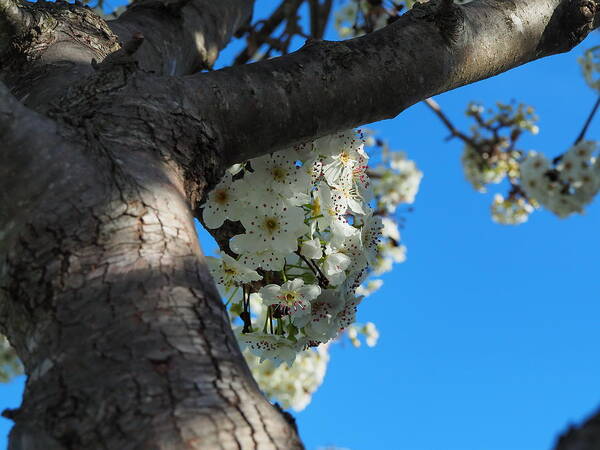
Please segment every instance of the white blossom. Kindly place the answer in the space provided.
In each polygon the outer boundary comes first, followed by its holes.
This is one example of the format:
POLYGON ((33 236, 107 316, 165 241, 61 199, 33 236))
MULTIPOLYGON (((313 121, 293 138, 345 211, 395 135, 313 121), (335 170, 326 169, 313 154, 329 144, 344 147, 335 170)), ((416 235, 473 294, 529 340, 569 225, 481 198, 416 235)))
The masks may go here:
POLYGON ((251 160, 251 164, 254 171, 252 179, 256 180, 262 184, 265 189, 272 189, 283 197, 287 197, 297 192, 306 190, 309 183, 309 177, 304 169, 296 165, 296 160, 290 156, 287 152, 280 151, 251 160))
POLYGON ((283 364, 277 367, 272 361, 268 360, 261 362, 259 358, 247 351, 243 353, 252 373, 260 388, 268 398, 279 403, 284 409, 291 408, 297 411, 303 410, 310 402, 313 394, 323 382, 329 360, 328 345, 321 345, 316 349, 308 349, 298 353, 292 367, 283 364))
POLYGON ((514 199, 506 199, 500 194, 495 194, 492 206, 492 218, 495 222, 503 224, 512 225, 520 224, 528 220, 529 215, 534 210, 533 206, 522 198, 514 199))
POLYGON ((203 208, 203 220, 206 226, 212 229, 220 227, 226 219, 237 220, 239 212, 240 206, 239 202, 241 194, 239 190, 239 183, 232 181, 232 175, 226 172, 220 182, 208 195, 208 199, 203 208))
POLYGON ((344 298, 337 289, 327 289, 322 291, 321 295, 317 299, 312 302, 310 320, 304 328, 304 331, 307 337, 322 342, 326 342, 336 336, 340 328, 339 321, 337 316, 344 309, 344 298))
POLYGON ((379 337, 379 333, 377 329, 373 323, 371 322, 367 322, 364 327, 364 333, 366 337, 366 342, 369 347, 374 347, 377 343, 379 337))
POLYGON ((256 271, 252 270, 245 265, 237 261, 222 251, 218 252, 219 258, 207 256, 207 262, 211 273, 216 283, 228 288, 234 285, 237 286, 254 281, 261 280, 262 278, 256 271))
POLYGON ((375 292, 380 289, 383 284, 383 280, 379 279, 371 279, 367 283, 360 286, 356 289, 356 295, 360 296, 367 297, 375 292))
POLYGON ((317 238, 313 238, 315 239, 308 240, 302 243, 300 253, 304 256, 311 259, 319 259, 323 256, 323 252, 320 240, 317 238))
POLYGON ((304 285, 304 280, 298 278, 285 282, 281 286, 274 284, 270 284, 261 288, 259 292, 261 294, 263 301, 266 305, 273 305, 274 310, 279 310, 281 315, 290 315, 294 324, 300 327, 304 326, 309 320, 311 309, 311 300, 317 297, 321 292, 320 286, 314 285, 304 285))
MULTIPOLYGON (((561 217, 565 217, 575 213, 582 213, 585 207, 595 196, 600 188, 600 179, 597 175, 595 167, 596 160, 593 155, 597 148, 597 143, 593 141, 582 141, 572 147, 559 158, 554 169, 544 155, 531 151, 521 165, 521 186, 530 201, 537 202, 561 217)), ((492 211, 498 210, 499 200, 496 200, 492 211)), ((496 211, 495 216, 500 217, 496 211)))
POLYGON ((255 253, 265 250, 271 250, 278 253, 288 253, 296 251, 298 247, 297 239, 309 231, 304 222, 304 215, 301 208, 282 203, 276 204, 265 204, 255 206, 254 211, 249 211, 240 219, 246 231, 245 237, 237 236, 235 253, 255 253))
POLYGON ((382 223, 382 227, 381 232, 382 236, 391 238, 397 242, 401 241, 400 240, 400 233, 397 224, 393 220, 388 217, 382 217, 381 219, 382 223))
POLYGON ((338 284, 344 280, 346 276, 339 277, 350 265, 352 260, 349 256, 341 252, 335 251, 329 247, 325 249, 327 254, 323 263, 323 271, 332 283, 338 284))
POLYGON ((268 333, 252 332, 254 333, 238 333, 238 341, 253 354, 259 357, 261 362, 267 359, 272 360, 276 368, 283 362, 286 362, 290 367, 294 361, 298 352, 298 347, 292 344, 289 340, 282 336, 268 333))

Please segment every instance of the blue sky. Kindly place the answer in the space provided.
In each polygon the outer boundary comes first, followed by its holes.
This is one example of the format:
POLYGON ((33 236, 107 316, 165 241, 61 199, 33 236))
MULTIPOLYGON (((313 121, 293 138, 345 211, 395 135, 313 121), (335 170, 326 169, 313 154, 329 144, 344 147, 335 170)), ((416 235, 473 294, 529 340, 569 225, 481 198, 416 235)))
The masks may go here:
MULTIPOLYGON (((358 450, 385 449, 414 450, 538 450, 550 448, 558 432, 572 422, 580 421, 600 405, 600 281, 597 273, 600 257, 600 203, 597 199, 583 215, 561 220, 546 212, 535 212, 527 223, 513 228, 492 223, 489 212, 492 194, 480 195, 465 181, 460 164, 461 143, 444 141, 447 131, 425 106, 418 104, 394 119, 371 126, 396 149, 405 150, 424 173, 420 192, 402 235, 409 259, 384 276, 383 288, 359 307, 359 322, 374 321, 382 334, 377 347, 355 349, 348 345, 335 345, 325 382, 307 409, 296 415, 301 435, 309 450, 329 445, 358 450)), ((494 102, 515 100, 535 106, 539 117, 540 135, 523 137, 521 148, 539 150, 553 157, 566 149, 574 140, 596 98, 581 78, 575 58, 587 47, 600 44, 600 33, 596 33, 573 52, 541 60, 491 79, 437 97, 445 112, 464 130, 470 124, 463 113, 470 99, 492 106, 494 102)), ((0 407, 16 407, 19 403, 24 377, 0 387, 0 407)), ((588 137, 600 139, 600 117, 590 127, 588 137)), ((11 422, 0 418, 0 449, 11 422)), ((277 2, 258 0, 257 15, 261 15, 277 2)), ((204 239, 205 250, 211 253, 215 245, 204 239)), ((221 61, 229 59, 234 50, 225 51, 221 61)))

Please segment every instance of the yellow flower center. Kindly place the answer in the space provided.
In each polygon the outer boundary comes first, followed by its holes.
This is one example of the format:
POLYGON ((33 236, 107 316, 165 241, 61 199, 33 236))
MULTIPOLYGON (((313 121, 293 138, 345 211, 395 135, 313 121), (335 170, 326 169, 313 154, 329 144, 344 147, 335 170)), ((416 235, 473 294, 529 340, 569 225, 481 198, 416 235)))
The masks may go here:
POLYGON ((271 172, 272 175, 275 180, 279 182, 283 182, 285 180, 287 173, 283 168, 279 167, 274 167, 271 172))
POLYGON ((298 292, 292 291, 284 291, 278 296, 280 300, 290 306, 294 306, 297 302, 299 298, 299 296, 298 292))
POLYGON ((321 215, 321 207, 319 198, 315 198, 313 204, 312 202, 311 208, 312 216, 315 217, 321 215))
POLYGON ((339 157, 340 162, 344 165, 348 165, 351 161, 351 159, 350 155, 346 152, 345 151, 341 153, 339 157))
POLYGON ((225 264, 223 264, 223 271, 226 275, 233 276, 237 274, 237 271, 233 268, 225 264))
POLYGON ((227 203, 229 199, 228 191, 224 189, 221 189, 215 192, 215 199, 216 203, 223 204, 227 203))
POLYGON ((266 218, 264 222, 264 226, 267 230, 268 231, 272 233, 278 230, 280 226, 279 227, 279 222, 277 218, 269 217, 267 218, 266 218))

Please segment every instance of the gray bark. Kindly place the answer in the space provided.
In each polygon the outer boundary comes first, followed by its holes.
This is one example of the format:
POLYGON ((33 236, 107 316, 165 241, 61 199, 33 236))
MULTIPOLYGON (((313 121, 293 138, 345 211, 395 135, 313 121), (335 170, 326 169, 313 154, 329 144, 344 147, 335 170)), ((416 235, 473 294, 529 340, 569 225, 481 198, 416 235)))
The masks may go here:
MULTIPOLYGON (((130 55, 140 43, 133 40, 117 51, 116 39, 105 24, 83 7, 43 4, 23 6, 27 18, 41 29, 14 33, 16 43, 2 55, 2 78, 24 102, 45 115, 28 110, 3 87, 0 91, 0 193, 0 330, 8 336, 29 374, 22 407, 5 413, 16 422, 10 438, 10 449, 182 448, 301 448, 295 429, 263 398, 246 366, 197 243, 190 206, 221 173, 222 162, 209 128, 184 109, 184 96, 144 99, 146 88, 135 75, 139 68, 130 55), (129 98, 118 94, 128 85, 137 86, 138 92, 129 98), (89 64, 92 56, 101 62, 94 68, 89 64), (81 40, 67 40, 72 33, 81 40)), ((249 3, 227 3, 238 12, 223 27, 230 36, 249 3)), ((191 67, 204 56, 197 50, 181 57, 182 64, 191 67)), ((222 48, 227 36, 221 35, 204 41, 222 48)), ((146 63, 159 64, 157 54, 146 63)), ((9 22, 13 31, 20 24, 9 22)))
POLYGON ((440 1, 418 6, 389 26, 363 37, 341 42, 311 41, 295 53, 263 62, 193 76, 185 79, 186 87, 197 103, 202 102, 205 116, 216 118, 228 151, 227 162, 236 162, 260 155, 266 149, 280 149, 306 140, 380 120, 393 118, 410 106, 432 96, 503 72, 536 59, 570 50, 594 28, 600 26, 600 5, 591 1, 581 0, 478 0, 462 6, 454 5, 446 7, 440 1))
MULTIPOLYGON (((292 448, 300 446, 293 430, 261 395, 242 359, 223 307, 209 275, 196 238, 185 185, 185 171, 161 149, 202 145, 206 150, 195 169, 214 178, 219 162, 209 143, 173 133, 172 125, 162 129, 161 111, 143 120, 121 108, 119 116, 103 114, 102 105, 88 111, 88 116, 70 115, 76 108, 73 101, 89 104, 79 91, 62 101, 71 106, 71 113, 55 119, 66 124, 48 128, 47 141, 28 141, 28 152, 39 155, 51 152, 51 159, 32 157, 27 165, 13 164, 3 181, 19 179, 28 187, 26 178, 52 166, 54 179, 42 179, 45 188, 28 204, 29 208, 5 219, 19 231, 3 254, 1 281, 2 329, 12 341, 29 375, 22 407, 9 414, 17 423, 11 435, 11 449, 27 449, 51 442, 58 448, 292 448), (154 129, 150 142, 147 127, 154 129)), ((125 81, 128 69, 118 66, 97 77, 98 82, 85 85, 87 95, 94 96, 94 89, 109 89, 125 81)), ((5 130, 4 137, 27 138, 17 126, 5 130)), ((17 124, 26 112, 20 107, 14 120, 7 112, 7 123, 17 124)), ((178 127, 191 126, 181 116, 178 127)))
POLYGON ((234 0, 204 1, 194 0, 145 0, 135 2, 116 20, 108 23, 112 30, 124 41, 129 40, 134 32, 142 32, 148 43, 142 47, 137 55, 141 68, 165 75, 184 75, 212 67, 221 49, 226 45, 237 30, 250 21, 254 0, 234 0))
POLYGON ((17 423, 11 435, 11 449, 66 449, 301 448, 294 426, 262 397, 245 364, 197 243, 191 215, 209 187, 217 183, 226 165, 316 136, 394 115, 420 99, 492 75, 539 57, 570 49, 598 24, 597 3, 571 0, 501 1, 484 0, 461 8, 442 3, 420 7, 384 30, 346 43, 315 42, 292 55, 267 62, 183 77, 213 62, 217 52, 249 17, 252 2, 237 0, 143 1, 110 25, 83 7, 61 3, 17 4, 14 0, 0 0, 0 36, 12 41, 0 43, 0 77, 10 90, 0 87, 0 331, 8 336, 23 362, 29 376, 22 407, 5 413, 17 423))

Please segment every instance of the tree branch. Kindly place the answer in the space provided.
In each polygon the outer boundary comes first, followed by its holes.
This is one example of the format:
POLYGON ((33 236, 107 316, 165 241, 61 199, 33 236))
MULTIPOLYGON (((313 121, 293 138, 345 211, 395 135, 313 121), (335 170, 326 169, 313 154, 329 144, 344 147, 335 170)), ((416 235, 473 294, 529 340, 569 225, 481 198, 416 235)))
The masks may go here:
POLYGON ((310 33, 312 38, 317 39, 322 39, 325 31, 326 26, 329 21, 329 16, 332 6, 332 0, 325 0, 323 4, 321 5, 318 0, 309 0, 310 12, 310 33))
POLYGON ((424 99, 424 102, 436 115, 442 122, 450 132, 452 137, 457 137, 465 143, 470 145, 475 148, 476 145, 471 138, 467 136, 455 127, 453 123, 450 120, 444 113, 438 103, 432 98, 424 99))
POLYGON ((383 29, 363 37, 341 42, 311 42, 295 53, 255 64, 236 67, 186 78, 185 83, 190 101, 201 102, 205 117, 210 117, 225 138, 226 161, 231 164, 329 133, 396 116, 406 108, 433 95, 498 74, 538 58, 570 50, 588 34, 598 10, 595 3, 584 0, 517 1, 505 2, 481 0, 461 6, 443 7, 429 6, 418 7, 383 29))
POLYGON ((578 144, 581 140, 583 140, 588 129, 600 105, 600 97, 599 95, 590 113, 587 118, 585 123, 581 131, 576 139, 574 145, 578 144))
POLYGON ((27 109, 14 98, 4 84, 0 83, 0 139, 2 143, 0 147, 0 214, 0 254, 4 253, 5 247, 19 228, 19 220, 34 208, 41 194, 46 193, 50 184, 61 184, 66 177, 65 168, 63 164, 65 149, 62 141, 57 133, 55 123, 27 109), (19 179, 24 183, 14 183, 19 179))
POLYGON ((268 40, 271 35, 285 19, 295 15, 303 0, 282 0, 278 8, 272 13, 270 17, 262 22, 260 30, 251 30, 247 39, 248 45, 239 53, 234 62, 235 65, 244 64, 248 62, 254 55, 257 49, 268 40))
POLYGON ((569 428, 564 434, 560 436, 554 448, 556 450, 595 450, 600 448, 600 411, 597 411, 594 415, 589 418, 580 426, 570 426, 569 428))
POLYGON ((130 40, 134 32, 141 32, 145 38, 145 44, 139 49, 138 58, 143 69, 166 75, 181 75, 190 74, 199 70, 212 67, 221 49, 225 47, 235 32, 251 19, 254 0, 138 0, 131 4, 126 12, 117 19, 109 22, 111 28, 123 41, 130 40))
POLYGON ((14 95, 25 103, 27 107, 42 112, 67 89, 94 72, 90 64, 93 59, 100 61, 120 48, 118 39, 107 26, 105 21, 88 8, 78 4, 70 4, 66 2, 50 2, 40 1, 36 3, 25 2, 17 7, 15 0, 1 0, 5 5, 13 4, 10 17, 14 28, 18 28, 19 32, 8 35, 4 49, 0 53, 0 77, 6 84, 14 95))
MULTIPOLYGON (((144 36, 145 42, 134 55, 142 69, 164 75, 185 74, 212 65, 220 49, 226 45, 234 31, 251 17, 253 0, 225 0, 217 2, 206 0, 176 0, 172 2, 149 0, 141 0, 133 4, 128 12, 109 24, 118 35, 113 33, 105 21, 85 6, 63 2, 36 2, 17 6, 14 0, 0 0, 0 42, 8 43, 0 51, 0 76, 15 95, 30 108, 43 112, 68 88, 93 73, 92 60, 100 61, 119 50, 119 38, 125 46, 135 43, 138 48, 141 41, 138 37, 144 36), (21 33, 2 34, 2 29, 21 28, 21 33), (2 24, 2 17, 9 27, 2 24)), ((133 53, 128 49, 124 49, 124 53, 133 53)))
POLYGON ((10 41, 11 36, 15 34, 22 34, 30 27, 32 20, 30 14, 23 10, 20 6, 19 2, 15 0, 0 0, 0 53, 6 51, 10 41))

